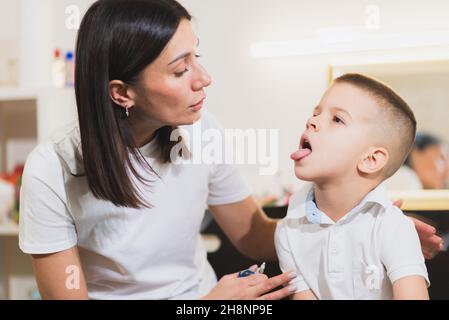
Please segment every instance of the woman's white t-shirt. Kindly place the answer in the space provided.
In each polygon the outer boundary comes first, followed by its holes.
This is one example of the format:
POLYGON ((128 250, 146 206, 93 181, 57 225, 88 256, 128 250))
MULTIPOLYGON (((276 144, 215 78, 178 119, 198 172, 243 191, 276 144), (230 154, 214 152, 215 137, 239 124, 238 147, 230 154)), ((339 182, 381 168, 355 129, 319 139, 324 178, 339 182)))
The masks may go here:
MULTIPOLYGON (((60 136, 47 143, 40 144, 28 157, 23 177, 21 192, 19 246, 25 253, 34 254, 54 253, 78 246, 90 298, 95 299, 195 299, 207 294, 216 282, 216 276, 208 261, 205 248, 199 233, 201 224, 207 205, 220 205, 241 201, 250 195, 250 190, 235 166, 223 164, 160 164, 155 158, 155 145, 153 141, 141 148, 141 153, 160 177, 155 179, 142 169, 143 176, 152 177, 154 181, 149 187, 142 187, 145 195, 153 207, 149 209, 133 209, 114 206, 111 202, 96 199, 88 187, 85 176, 79 177, 74 176, 83 173, 81 156, 79 127, 75 123, 60 136)), ((203 112, 199 123, 202 130, 210 128, 222 129, 215 119, 207 112, 203 112)), ((186 132, 192 133, 193 126, 182 126, 186 132)))

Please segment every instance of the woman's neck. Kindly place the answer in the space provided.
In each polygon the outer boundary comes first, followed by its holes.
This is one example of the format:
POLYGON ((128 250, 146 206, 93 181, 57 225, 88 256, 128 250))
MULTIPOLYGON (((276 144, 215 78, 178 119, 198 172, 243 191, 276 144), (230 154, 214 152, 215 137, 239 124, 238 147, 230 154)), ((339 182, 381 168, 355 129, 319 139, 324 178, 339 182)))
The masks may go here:
POLYGON ((139 148, 147 144, 153 140, 155 136, 157 130, 164 126, 159 124, 152 120, 144 120, 140 117, 134 117, 130 115, 129 119, 131 127, 133 138, 136 144, 139 148))

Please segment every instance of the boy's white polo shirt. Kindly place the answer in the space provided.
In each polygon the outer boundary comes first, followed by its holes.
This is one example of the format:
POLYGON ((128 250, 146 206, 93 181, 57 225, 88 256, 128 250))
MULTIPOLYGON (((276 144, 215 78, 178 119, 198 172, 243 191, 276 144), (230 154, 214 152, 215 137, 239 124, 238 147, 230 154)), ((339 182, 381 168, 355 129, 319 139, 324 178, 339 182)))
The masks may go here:
MULTIPOLYGON (((59 137, 50 142, 39 145, 28 157, 22 181, 21 196, 19 245, 23 252, 31 254, 43 254, 59 252, 77 246, 91 299, 195 299, 207 294, 216 283, 216 276, 208 261, 204 244, 200 234, 200 229, 207 205, 219 205, 237 202, 249 197, 252 193, 234 165, 220 164, 161 164, 155 157, 156 145, 153 141, 140 149, 146 160, 161 178, 156 179, 141 167, 136 167, 140 175, 154 181, 149 187, 138 184, 143 196, 152 204, 153 208, 137 209, 118 207, 109 202, 95 198, 89 188, 85 176, 75 177, 84 171, 81 156, 79 127, 75 125, 70 127, 59 137)), ((204 110, 199 123, 202 129, 223 129, 211 114, 204 110)), ((193 136, 193 125, 181 127, 193 136)))
POLYGON ((387 192, 384 184, 380 184, 363 199, 361 203, 336 223, 317 208, 313 198, 313 187, 307 186, 291 197, 286 217, 278 223, 275 236, 276 248, 282 271, 296 270, 298 277, 291 282, 297 285, 297 292, 311 289, 319 299, 392 299, 392 283, 406 276, 417 275, 424 277, 429 285, 428 275, 418 236, 412 221, 388 199, 387 192))

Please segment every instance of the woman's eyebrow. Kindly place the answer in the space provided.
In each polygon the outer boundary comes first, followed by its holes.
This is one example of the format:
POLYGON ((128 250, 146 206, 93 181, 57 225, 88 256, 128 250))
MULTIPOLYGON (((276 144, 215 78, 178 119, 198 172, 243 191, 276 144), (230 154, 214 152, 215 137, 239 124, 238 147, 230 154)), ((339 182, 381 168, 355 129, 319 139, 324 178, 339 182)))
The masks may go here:
MULTIPOLYGON (((185 53, 184 53, 175 58, 175 59, 168 64, 169 65, 170 65, 178 61, 187 57, 191 54, 191 52, 187 52, 185 53)), ((200 42, 198 37, 197 42, 196 48, 197 47, 198 47, 200 42)))
POLYGON ((184 53, 175 58, 175 59, 168 64, 169 65, 170 65, 178 61, 187 57, 191 54, 189 51, 188 53, 184 53))

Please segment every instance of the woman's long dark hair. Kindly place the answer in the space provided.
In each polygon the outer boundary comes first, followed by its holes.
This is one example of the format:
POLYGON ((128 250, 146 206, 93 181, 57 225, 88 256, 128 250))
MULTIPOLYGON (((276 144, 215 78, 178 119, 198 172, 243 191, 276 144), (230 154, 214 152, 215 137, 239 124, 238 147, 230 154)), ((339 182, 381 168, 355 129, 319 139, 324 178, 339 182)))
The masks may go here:
MULTIPOLYGON (((134 84, 142 71, 158 57, 175 33, 182 19, 191 19, 190 15, 184 7, 174 0, 99 0, 92 5, 83 18, 78 34, 76 49, 75 90, 81 138, 82 155, 85 175, 90 189, 96 198, 109 201, 118 206, 137 208, 142 207, 150 207, 148 200, 142 198, 137 187, 132 179, 132 175, 142 182, 149 182, 134 167, 131 159, 136 159, 138 164, 147 168, 151 173, 156 174, 140 153, 134 140, 129 122, 123 115, 125 110, 111 100, 109 92, 109 81, 120 80, 128 84, 134 84)), ((169 138, 173 127, 163 127, 156 132, 156 143, 162 163, 170 162, 170 150, 177 141, 172 142, 169 138)))

